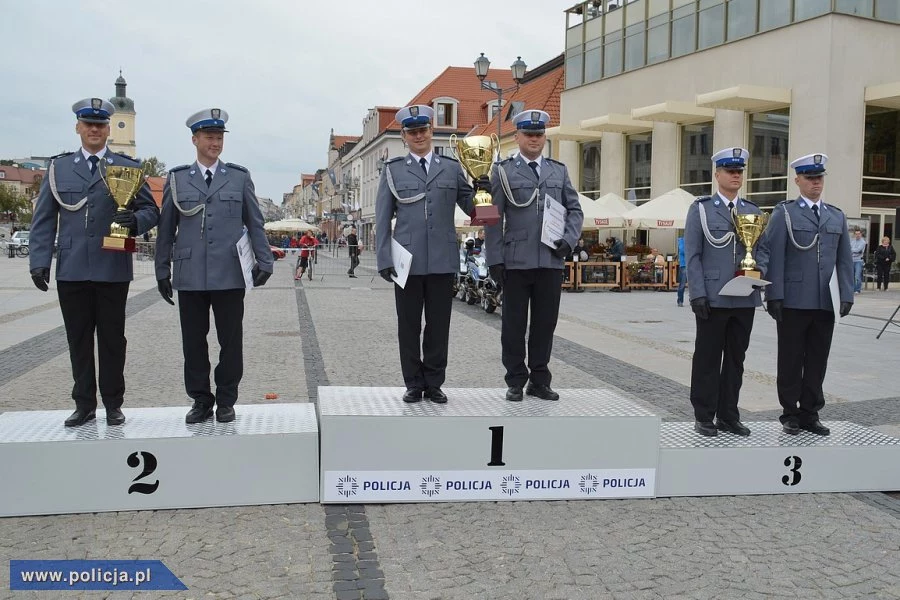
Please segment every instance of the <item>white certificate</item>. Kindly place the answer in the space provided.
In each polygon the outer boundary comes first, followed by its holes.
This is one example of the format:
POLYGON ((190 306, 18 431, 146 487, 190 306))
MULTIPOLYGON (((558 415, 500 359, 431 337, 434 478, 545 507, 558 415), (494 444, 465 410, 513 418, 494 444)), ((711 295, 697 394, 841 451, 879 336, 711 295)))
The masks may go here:
POLYGON ((254 288, 253 283, 252 271, 256 264, 255 257, 253 253, 248 231, 245 229, 241 237, 236 244, 236 247, 245 284, 247 290, 254 288))
POLYGON ((829 289, 833 308, 834 322, 838 323, 841 317, 839 312, 840 304, 840 294, 838 281, 835 267, 831 275, 829 282, 829 289))
POLYGON ((745 276, 737 276, 726 283, 719 292, 719 296, 728 296, 745 297, 751 295, 754 290, 770 284, 770 282, 762 279, 745 276))
POLYGON ((552 248, 556 248, 554 242, 558 240, 563 239, 563 235, 565 230, 566 210, 562 204, 545 193, 544 201, 543 221, 541 232, 541 242, 552 248))
POLYGON ((394 269, 398 275, 391 277, 394 281, 402 290, 405 286, 410 272, 413 255, 393 238, 391 240, 391 256, 394 269))

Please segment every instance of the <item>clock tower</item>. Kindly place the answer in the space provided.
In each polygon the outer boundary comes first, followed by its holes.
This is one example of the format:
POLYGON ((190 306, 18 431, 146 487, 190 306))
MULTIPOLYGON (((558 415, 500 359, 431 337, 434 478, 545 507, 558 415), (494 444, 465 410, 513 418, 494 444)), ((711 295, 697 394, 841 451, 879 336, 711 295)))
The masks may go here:
POLYGON ((115 106, 115 111, 110 120, 110 126, 111 130, 108 145, 112 151, 126 154, 132 157, 136 157, 135 128, 135 113, 133 100, 126 96, 126 83, 121 71, 115 83, 116 95, 108 100, 115 106))

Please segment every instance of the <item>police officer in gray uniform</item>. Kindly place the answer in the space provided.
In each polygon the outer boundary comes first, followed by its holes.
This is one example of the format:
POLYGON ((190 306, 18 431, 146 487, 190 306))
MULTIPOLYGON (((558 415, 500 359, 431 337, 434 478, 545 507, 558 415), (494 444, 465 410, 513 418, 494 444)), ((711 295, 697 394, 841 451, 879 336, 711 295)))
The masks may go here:
POLYGON ((823 385, 835 322, 834 307, 829 284, 834 273, 838 284, 840 317, 848 315, 853 305, 853 269, 848 228, 845 216, 839 209, 821 201, 828 156, 817 152, 792 161, 801 197, 777 205, 760 244, 759 265, 765 279, 772 283, 766 290, 767 310, 776 321, 778 334, 777 389, 783 413, 780 419, 784 432, 793 435, 804 429, 818 435, 829 435, 830 430, 819 421, 818 413, 824 405, 823 385))
POLYGON ((34 211, 30 239, 30 266, 33 282, 41 291, 47 291, 54 240, 58 241, 56 272, 57 290, 68 342, 74 382, 72 393, 77 408, 65 422, 65 426, 77 426, 95 418, 97 383, 94 360, 94 334, 96 330, 99 365, 99 389, 109 425, 120 425, 126 420, 121 408, 125 391, 124 370, 126 352, 125 309, 129 284, 133 277, 133 258, 131 253, 102 249, 103 237, 110 234, 110 223, 115 222, 130 229, 131 235, 140 235, 156 226, 159 213, 148 186, 144 184, 127 209, 119 212, 102 177, 109 166, 141 167, 133 158, 111 152, 106 145, 110 132, 109 120, 114 111, 113 104, 99 98, 88 98, 74 104, 72 109, 77 117, 76 131, 81 139, 81 149, 54 157, 42 184, 34 211))
POLYGON ((249 172, 241 165, 219 162, 228 115, 224 110, 213 108, 198 112, 187 120, 197 152, 197 162, 171 169, 166 183, 157 239, 156 270, 159 291, 165 301, 172 305, 173 286, 177 291, 183 343, 185 389, 194 402, 186 417, 186 423, 199 423, 211 418, 215 404, 217 422, 229 422, 235 419, 234 407, 243 370, 242 337, 245 285, 236 244, 247 229, 256 263, 252 275, 254 287, 263 286, 272 273, 274 260, 263 227, 264 222, 249 172), (220 348, 219 363, 215 369, 216 395, 211 392, 207 339, 210 307, 214 315, 220 348))
POLYGON ((392 238, 412 254, 410 273, 404 289, 394 285, 401 369, 406 389, 402 399, 406 402, 419 402, 423 396, 436 403, 446 403, 447 397, 440 388, 445 379, 453 292, 452 284, 459 267, 458 243, 454 223, 454 210, 457 205, 467 214, 473 213, 473 192, 457 160, 433 153, 431 125, 434 111, 428 105, 413 105, 400 110, 395 118, 402 126, 402 138, 409 148, 409 154, 388 161, 383 169, 376 199, 376 261, 380 275, 390 283, 396 273, 393 267, 391 245, 392 238), (423 308, 426 322, 423 335, 421 328, 423 308), (397 220, 392 232, 391 221, 395 216, 397 220))
POLYGON ((570 255, 581 233, 583 215, 577 193, 572 185, 565 165, 542 155, 546 140, 545 130, 550 118, 546 111, 524 110, 514 117, 519 154, 493 167, 491 195, 501 217, 498 223, 485 228, 485 247, 492 278, 503 287, 503 305, 501 319, 502 362, 506 369, 507 401, 523 401, 523 386, 528 382, 525 393, 547 400, 559 400, 559 395, 550 387, 552 376, 548 367, 558 315, 565 256, 570 255), (547 195, 563 205, 566 211, 564 231, 552 248, 540 240, 547 195), (526 366, 526 326, 529 331, 526 366))
POLYGON ((723 296, 718 293, 726 283, 732 279, 747 251, 734 232, 732 210, 744 214, 760 214, 760 210, 754 203, 738 196, 749 152, 742 148, 727 148, 712 155, 718 189, 714 195, 697 199, 689 209, 686 219, 684 243, 691 306, 696 318, 696 337, 692 365, 690 399, 695 413, 695 431, 705 436, 714 436, 721 430, 744 436, 750 435, 750 430, 740 422, 738 404, 743 372, 743 365, 753 325, 755 308, 761 305, 760 292, 756 289, 748 296, 723 296))

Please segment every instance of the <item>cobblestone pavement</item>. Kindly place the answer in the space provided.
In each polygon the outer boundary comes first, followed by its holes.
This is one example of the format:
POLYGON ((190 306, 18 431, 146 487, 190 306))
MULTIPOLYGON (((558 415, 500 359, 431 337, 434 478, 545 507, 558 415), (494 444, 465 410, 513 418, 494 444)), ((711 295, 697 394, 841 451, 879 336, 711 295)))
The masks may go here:
MULTIPOLYGON (((161 559, 190 589, 179 593, 11 593, 6 568, 0 568, 0 598, 362 598, 431 599, 722 598, 900 598, 900 501, 880 493, 866 493, 565 502, 459 503, 350 507, 295 505, 112 513, 0 519, 0 554, 6 559, 70 558, 161 559)), ((318 384, 399 386, 393 293, 380 278, 347 279, 335 264, 329 276, 294 284, 293 261, 279 261, 268 285, 247 295, 245 324, 245 372, 240 403, 264 402, 265 392, 279 393, 279 402, 314 400, 318 384)), ((690 312, 675 307, 672 293, 565 294, 552 367, 555 383, 567 387, 617 386, 668 419, 689 419, 686 372, 693 336, 690 312)), ((69 409, 70 369, 54 296, 32 291, 26 275, 0 259, 0 350, 0 410, 69 409)), ((900 383, 884 377, 883 356, 895 356, 900 337, 890 329, 878 343, 873 337, 900 298, 892 293, 857 297, 856 321, 838 327, 828 382, 830 418, 849 419, 900 433, 900 383)), ((143 275, 134 282, 129 306, 126 414, 129 406, 189 406, 181 385, 180 336, 176 309, 157 299, 153 278, 143 275)), ((447 387, 502 386, 498 317, 454 301, 447 387)), ((748 419, 774 418, 777 407, 771 382, 774 353, 768 346, 774 329, 765 313, 758 313, 748 360, 748 419)))

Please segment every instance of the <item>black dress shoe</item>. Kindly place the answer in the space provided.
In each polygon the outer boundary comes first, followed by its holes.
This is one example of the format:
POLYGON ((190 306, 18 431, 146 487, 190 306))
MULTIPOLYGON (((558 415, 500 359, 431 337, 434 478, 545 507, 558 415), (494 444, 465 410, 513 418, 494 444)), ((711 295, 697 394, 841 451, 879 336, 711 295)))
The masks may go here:
POLYGON ((523 388, 518 386, 510 386, 506 393, 506 400, 515 402, 519 402, 523 401, 523 388))
POLYGON ((95 410, 77 409, 65 420, 64 425, 67 427, 72 427, 79 426, 87 422, 95 419, 95 410))
POLYGON ((447 402, 448 398, 446 394, 439 388, 427 388, 424 393, 424 396, 434 403, 438 403, 442 404, 447 402))
POLYGON ((709 437, 714 437, 718 435, 718 430, 715 425, 712 421, 695 421, 694 430, 701 435, 709 437))
POLYGON ((545 400, 558 401, 559 399, 559 394, 552 390, 548 385, 538 384, 530 384, 525 388, 525 393, 528 395, 537 397, 545 400))
POLYGON ((209 405, 195 401, 191 410, 187 414, 185 420, 187 424, 192 424, 201 423, 211 418, 213 414, 213 410, 212 405, 209 405))
POLYGON ((784 433, 791 435, 795 435, 799 434, 800 430, 799 424, 796 420, 792 419, 786 419, 782 424, 783 429, 784 433))
POLYGON ((729 432, 741 436, 749 436, 752 431, 739 421, 729 421, 718 419, 716 421, 716 428, 719 430, 729 432))
POLYGON ((826 436, 830 435, 830 429, 824 426, 820 421, 817 420, 811 423, 799 425, 800 429, 811 432, 811 433, 822 436, 826 436))
POLYGON ((422 390, 418 388, 408 388, 404 393, 402 398, 404 402, 409 403, 414 403, 422 401, 422 390))
POLYGON ((122 425, 125 421, 125 416, 122 411, 118 408, 111 409, 106 409, 106 420, 107 424, 113 426, 118 425, 122 425))
POLYGON ((236 414, 234 408, 231 406, 218 406, 216 409, 216 419, 218 422, 225 423, 234 421, 236 414))

